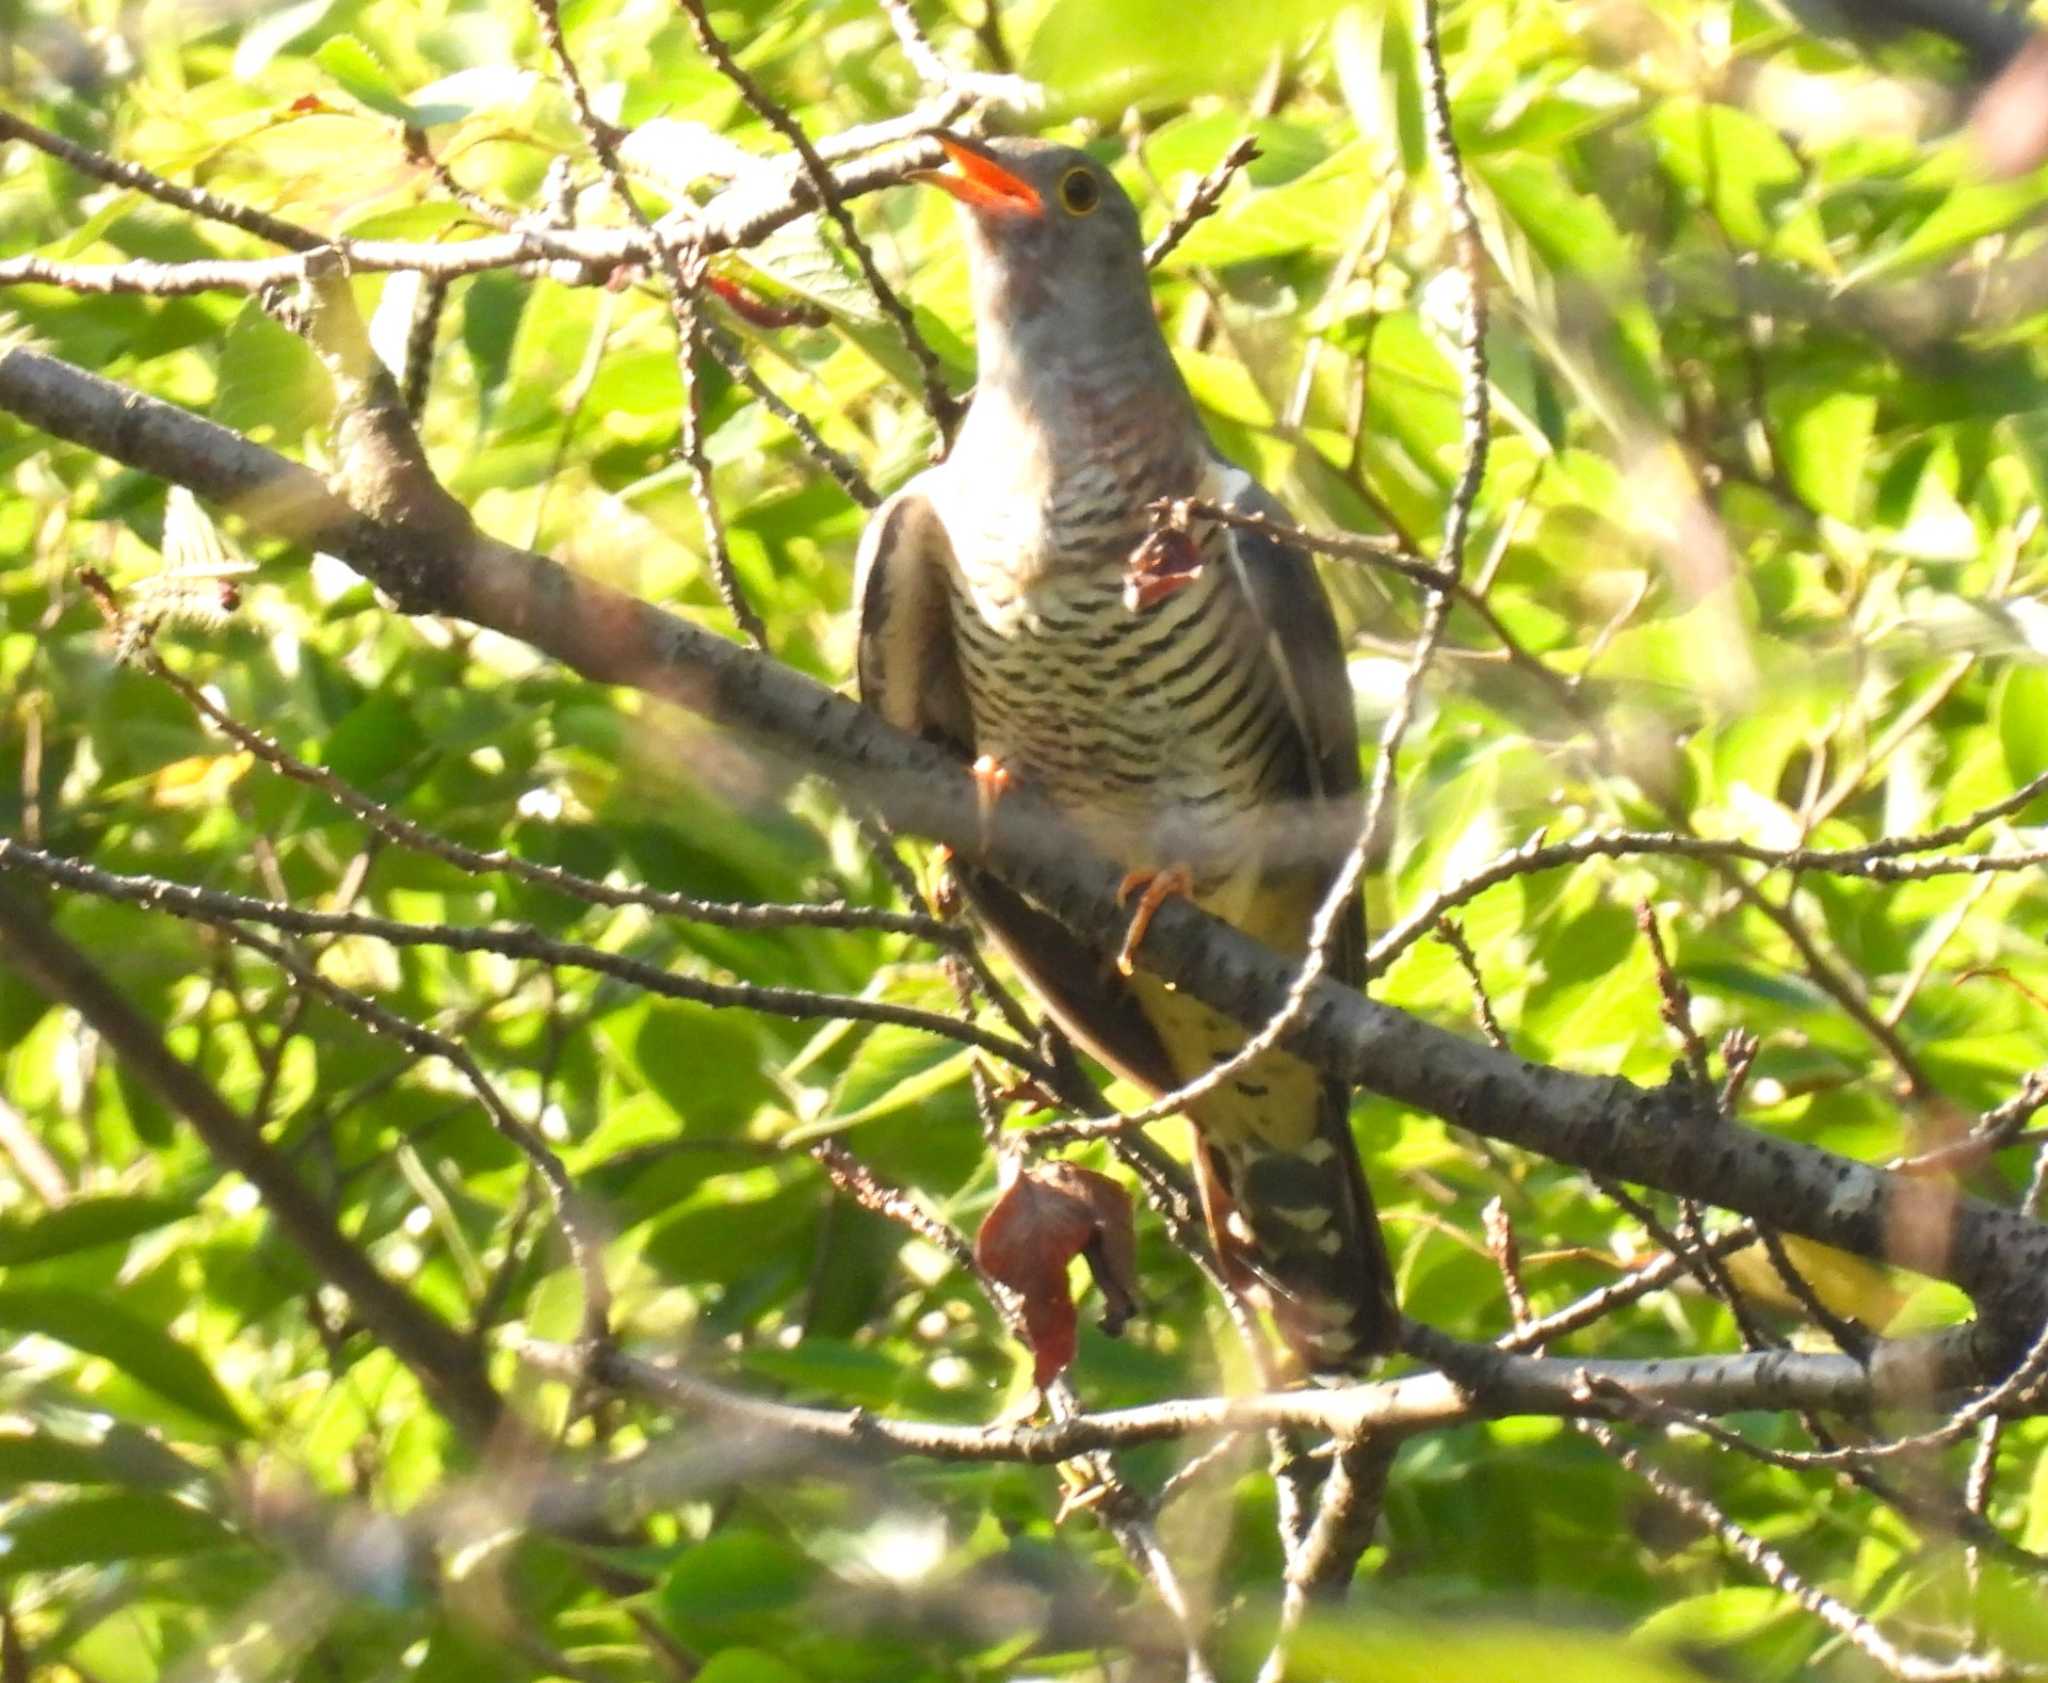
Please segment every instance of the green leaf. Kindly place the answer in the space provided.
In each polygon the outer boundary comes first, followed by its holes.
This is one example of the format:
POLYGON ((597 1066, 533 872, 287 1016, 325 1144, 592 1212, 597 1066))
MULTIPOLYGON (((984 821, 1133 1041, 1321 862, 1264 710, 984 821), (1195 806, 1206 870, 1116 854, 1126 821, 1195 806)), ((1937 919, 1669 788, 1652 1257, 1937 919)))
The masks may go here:
POLYGON ((209 1514, 168 1497, 150 1493, 128 1492, 77 1498, 11 1515, 0 1532, 0 1577, 69 1567, 184 1556, 236 1546, 241 1540, 209 1514))
POLYGON ((1372 151, 1360 142, 1344 149, 1282 187, 1232 196, 1218 213, 1198 224, 1169 261, 1171 265, 1223 266, 1268 259, 1308 248, 1336 245, 1354 232, 1362 205, 1374 190, 1372 151))
POLYGON ((956 1047, 930 1033, 886 1023, 866 1034, 835 1091, 824 1117, 784 1134, 785 1143, 798 1143, 927 1102, 937 1094, 963 1080, 976 1055, 971 1048, 956 1047))
POLYGON ((219 424, 277 444, 296 445, 307 431, 325 424, 332 402, 332 389, 323 367, 305 342, 273 320, 253 301, 243 309, 220 342, 218 388, 209 417, 219 424))
POLYGON ((341 34, 329 38, 313 54, 314 61, 355 100, 372 109, 406 123, 417 123, 418 117, 375 54, 355 35, 341 34))
POLYGON ((1459 1624, 1426 1625, 1382 1613, 1373 1618, 1319 1620, 1308 1625, 1294 1651, 1301 1675, 1340 1683, 1502 1683, 1506 1679, 1541 1678, 1546 1683, 1687 1683, 1699 1674, 1629 1643, 1543 1626, 1491 1622, 1482 1617, 1459 1624))
POLYGON ((1876 397, 1841 389, 1815 391, 1784 388, 1772 392, 1772 407, 1787 473, 1802 497, 1818 511, 1851 523, 1859 515, 1865 466, 1870 451, 1878 410, 1876 397))
POLYGON ((2048 1455, 2035 1454, 2027 1495, 2025 1526, 2018 1540, 2021 1546, 2037 1553, 2048 1549, 2048 1455))
POLYGON ((1768 245, 1776 219, 1774 202, 1799 185, 1803 176, 1797 158, 1776 129, 1748 113, 1729 106, 1678 98, 1665 101, 1650 119, 1665 165, 1713 214, 1734 242, 1758 250, 1768 245))
POLYGON ((39 1334, 105 1360, 130 1377, 198 1417, 240 1438, 248 1428, 205 1362, 191 1350, 148 1321, 102 1296, 60 1288, 0 1288, 0 1326, 18 1334, 39 1334))
POLYGON ((695 1683, 813 1683, 812 1679, 773 1654, 757 1648, 729 1648, 712 1655, 695 1676, 695 1683))
POLYGON ((2041 171, 2014 181, 1969 183, 1952 188, 1895 248, 1853 270, 1842 284, 1854 286, 1928 264, 1988 235, 2005 230, 2038 211, 2048 199, 2048 171, 2041 171))
POLYGON ((1329 15, 1327 0, 1267 0, 1253 8, 1226 0, 1126 0, 1109 6, 1098 0, 1054 0, 1032 36, 1022 69, 1027 77, 1045 83, 1057 102, 1070 111, 1116 112, 1139 100, 1164 102, 1198 93, 1214 96, 1247 87, 1263 73, 1270 50, 1296 42, 1329 15))
POLYGON ((192 1215, 190 1201, 140 1196, 109 1196, 81 1199, 32 1215, 0 1218, 0 1266, 16 1266, 113 1244, 192 1215))
POLYGON ((200 1467, 180 1456, 150 1432, 117 1421, 103 1426, 95 1423, 87 1435, 58 1434, 54 1431, 18 1432, 0 1431, 0 1489, 37 1483, 108 1484, 172 1489, 191 1484, 201 1477, 200 1467))
POLYGON ((813 1561, 781 1539, 759 1530, 734 1527, 726 1529, 681 1554, 660 1585, 658 1596, 664 1611, 679 1618, 719 1621, 786 1610, 802 1602, 819 1570, 813 1561))
MULTIPOLYGON (((2024 785, 2048 771, 2048 665, 2022 664, 2013 666, 1999 680, 1993 705, 1999 740, 2010 775, 2016 785, 2024 785)), ((2048 796, 2030 806, 2029 812, 2041 810, 2048 796)))
POLYGON ((1721 1646, 1744 1640, 1795 1610, 1780 1592, 1763 1586, 1732 1585, 1670 1603, 1640 1622, 1631 1634, 1634 1640, 1645 1645, 1674 1648, 1690 1644, 1721 1646))
POLYGON ((96 1484, 123 1482, 93 1449, 40 1434, 0 1431, 0 1488, 13 1490, 33 1483, 96 1484))

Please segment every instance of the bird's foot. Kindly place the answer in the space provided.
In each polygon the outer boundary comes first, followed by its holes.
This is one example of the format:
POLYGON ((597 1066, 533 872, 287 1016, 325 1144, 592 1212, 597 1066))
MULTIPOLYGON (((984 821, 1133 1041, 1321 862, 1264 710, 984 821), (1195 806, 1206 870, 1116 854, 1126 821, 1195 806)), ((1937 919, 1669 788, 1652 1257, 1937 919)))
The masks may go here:
POLYGON ((1127 563, 1123 588, 1124 605, 1131 613, 1143 612, 1199 578, 1203 564, 1199 546, 1188 531, 1174 526, 1151 531, 1132 553, 1127 563))
POLYGON ((1015 1104, 1024 1103, 1037 1110, 1059 1110, 1060 1099, 1028 1072, 1006 1081, 998 1079, 983 1061, 977 1058, 975 1066, 985 1085, 989 1103, 1000 1110, 1015 1104))
POLYGON ((948 846, 939 843, 934 852, 932 877, 926 896, 932 913, 942 921, 950 922, 957 919, 962 909, 962 897, 959 880, 954 870, 954 851, 948 846))
POLYGON ((1125 939, 1116 961, 1120 973, 1129 977, 1135 970, 1135 954, 1143 939, 1152 918, 1162 904, 1173 896, 1191 896, 1194 888, 1194 875, 1187 865, 1174 865, 1159 871, 1133 871, 1122 877, 1116 895, 1121 905, 1136 893, 1138 898, 1125 939))
POLYGON ((992 755, 982 754, 973 763, 970 769, 976 785, 979 829, 985 846, 996 803, 1010 788, 1013 780, 1008 769, 992 755))

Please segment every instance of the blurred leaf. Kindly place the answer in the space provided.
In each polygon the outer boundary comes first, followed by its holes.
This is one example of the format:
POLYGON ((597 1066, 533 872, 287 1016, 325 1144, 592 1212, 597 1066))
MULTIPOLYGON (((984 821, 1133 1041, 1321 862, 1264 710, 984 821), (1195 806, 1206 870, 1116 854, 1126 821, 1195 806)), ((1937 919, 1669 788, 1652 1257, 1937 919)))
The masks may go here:
POLYGON ((1246 87, 1265 71, 1267 54, 1292 45, 1329 14, 1325 0, 1271 0, 1254 10, 1229 5, 1226 0, 1126 0, 1109 6, 1097 0, 1054 0, 1034 31, 1021 68, 1027 77, 1045 84, 1068 111, 1115 112, 1138 100, 1165 101, 1198 92, 1216 94, 1246 87))
POLYGON ((164 1496, 134 1492, 71 1499, 14 1514, 0 1532, 0 1576, 188 1555, 235 1546, 239 1540, 211 1515, 164 1496))
POLYGON ((1774 408, 1787 472, 1798 492, 1817 510, 1849 522, 1857 517, 1865 462, 1869 451, 1877 413, 1876 398, 1844 390, 1803 391, 1796 387, 1784 387, 1774 394, 1774 408))
POLYGON ((47 1337, 101 1358, 187 1411, 238 1438, 246 1434, 248 1428, 202 1358, 139 1315, 93 1294, 54 1288, 0 1287, 0 1329, 47 1337))
POLYGON ((1689 1645, 1724 1646, 1745 1639, 1792 1611, 1787 1599, 1777 1590, 1764 1586, 1736 1585, 1689 1597, 1661 1608, 1638 1624, 1632 1636, 1643 1645, 1670 1649, 1689 1645))
POLYGON ((730 1648, 712 1655, 695 1675, 696 1683, 811 1683, 809 1675, 794 1668, 772 1654, 756 1648, 730 1648))
POLYGON ((1697 1683, 1699 1674, 1673 1661, 1661 1659, 1630 1644, 1527 1625, 1426 1626, 1391 1617, 1369 1628, 1362 1619, 1348 1622, 1333 1620, 1308 1625, 1295 1648, 1296 1663, 1312 1675, 1337 1683, 1486 1683, 1510 1677, 1540 1677, 1551 1683, 1697 1683))
POLYGON ((221 341, 219 387, 209 415, 218 424, 284 445, 295 445, 308 430, 325 423, 331 404, 331 388, 324 370, 304 341, 269 318, 254 302, 245 307, 221 341))
POLYGON ((734 1527, 682 1552, 664 1577, 657 1593, 661 1608, 671 1616, 717 1624, 792 1608, 803 1600, 817 1574, 816 1565, 796 1549, 764 1532, 734 1527))
POLYGON ((2009 773, 2016 785, 2027 783, 2048 771, 2048 666, 2018 665, 2004 673, 1998 683, 1994 706, 2000 741, 2009 773))
POLYGON ((281 7, 255 18, 239 38, 233 60, 233 72, 238 79, 249 80, 261 75, 277 55, 317 28, 333 8, 337 0, 299 0, 298 4, 281 7))
POLYGON ((311 56, 352 98, 374 110, 409 124, 420 120, 397 88, 383 64, 360 39, 347 33, 329 37, 311 56))
POLYGON ((1858 285, 1925 264, 2037 213, 2048 200, 2048 170, 2016 181, 1957 185, 1943 196, 1934 210, 1891 250, 1853 270, 1843 284, 1858 285))
POLYGON ((110 1196, 80 1199, 33 1215, 0 1218, 0 1267, 16 1266, 119 1242, 191 1215, 191 1202, 161 1198, 110 1196))

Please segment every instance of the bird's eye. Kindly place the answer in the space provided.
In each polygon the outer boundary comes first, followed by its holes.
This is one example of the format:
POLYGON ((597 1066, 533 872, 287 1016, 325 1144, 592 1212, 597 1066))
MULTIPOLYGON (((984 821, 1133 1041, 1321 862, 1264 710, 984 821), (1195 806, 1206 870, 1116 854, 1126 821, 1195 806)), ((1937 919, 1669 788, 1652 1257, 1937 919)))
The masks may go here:
POLYGON ((1061 204, 1071 214, 1078 216, 1089 214, 1097 208, 1101 199, 1100 188, 1092 171, 1084 166, 1077 166, 1069 171, 1060 181, 1058 191, 1061 204))

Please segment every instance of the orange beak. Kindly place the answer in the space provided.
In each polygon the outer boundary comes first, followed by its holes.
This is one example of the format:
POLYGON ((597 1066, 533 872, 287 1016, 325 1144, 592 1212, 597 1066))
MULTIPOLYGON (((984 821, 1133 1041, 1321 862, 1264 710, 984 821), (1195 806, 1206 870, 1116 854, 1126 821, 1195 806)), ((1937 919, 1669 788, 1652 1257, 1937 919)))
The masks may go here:
POLYGON ((1033 187, 997 163, 991 155, 969 142, 943 133, 936 135, 952 166, 944 170, 922 170, 910 172, 909 179, 938 187, 972 209, 1003 214, 1041 216, 1044 212, 1043 200, 1033 187))

